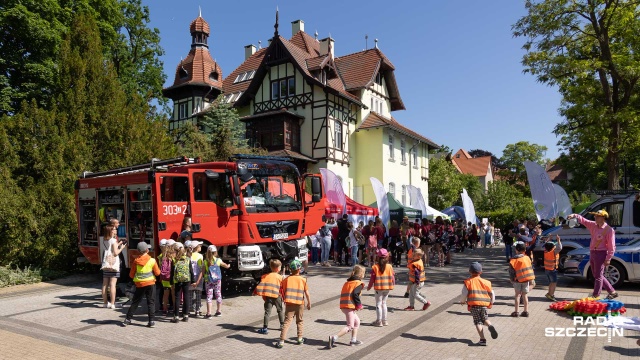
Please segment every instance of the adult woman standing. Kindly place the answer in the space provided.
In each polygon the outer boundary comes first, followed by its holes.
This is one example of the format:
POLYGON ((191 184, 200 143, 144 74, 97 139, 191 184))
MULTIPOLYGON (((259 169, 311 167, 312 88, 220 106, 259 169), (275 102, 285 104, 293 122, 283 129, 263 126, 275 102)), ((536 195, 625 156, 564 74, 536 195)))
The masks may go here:
POLYGON ((331 266, 328 261, 330 256, 332 239, 331 228, 336 226, 334 222, 329 221, 321 227, 316 235, 319 242, 321 242, 321 266, 331 266))
POLYGON ((593 297, 599 297, 603 287, 608 293, 607 299, 613 299, 618 297, 618 294, 608 281, 604 276, 604 271, 606 267, 610 265, 610 261, 616 249, 615 242, 615 230, 611 227, 605 221, 609 216, 606 210, 600 210, 588 213, 594 215, 594 221, 588 220, 578 214, 571 214, 566 219, 571 219, 576 218, 578 222, 586 227, 589 231, 591 235, 590 248, 590 266, 594 279, 594 284, 593 297))
POLYGON ((104 249, 102 266, 103 276, 102 292, 103 306, 105 308, 115 309, 116 287, 117 280, 120 276, 120 262, 119 255, 124 248, 125 244, 117 239, 117 228, 112 225, 106 225, 105 227, 103 239, 101 245, 104 249), (109 289, 109 299, 107 299, 107 286, 109 289))

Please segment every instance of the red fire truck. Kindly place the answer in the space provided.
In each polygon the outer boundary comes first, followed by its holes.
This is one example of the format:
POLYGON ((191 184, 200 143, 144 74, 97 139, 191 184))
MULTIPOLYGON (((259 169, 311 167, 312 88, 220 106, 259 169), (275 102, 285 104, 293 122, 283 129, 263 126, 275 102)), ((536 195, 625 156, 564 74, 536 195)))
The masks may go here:
POLYGON ((295 254, 304 259, 307 255, 306 236, 315 233, 323 223, 325 205, 320 174, 299 174, 298 169, 285 158, 262 156, 237 155, 227 162, 201 162, 197 159, 180 158, 165 160, 155 160, 150 163, 95 173, 85 172, 75 184, 76 192, 79 246, 87 262, 100 265, 104 250, 102 244, 102 229, 112 218, 119 219, 118 237, 128 240, 128 247, 123 251, 126 268, 138 254, 136 247, 139 241, 145 241, 151 245, 151 255, 159 255, 159 239, 178 239, 185 217, 192 217, 192 239, 217 246, 220 257, 232 266, 228 274, 231 278, 258 277, 270 257, 287 258, 295 254))

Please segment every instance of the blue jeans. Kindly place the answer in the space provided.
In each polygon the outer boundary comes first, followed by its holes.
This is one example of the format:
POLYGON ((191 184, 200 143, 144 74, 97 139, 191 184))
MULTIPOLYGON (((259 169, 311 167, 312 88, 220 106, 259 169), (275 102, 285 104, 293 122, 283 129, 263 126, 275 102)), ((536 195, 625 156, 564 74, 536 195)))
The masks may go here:
POLYGON ((316 263, 320 260, 320 248, 316 247, 312 247, 311 250, 311 262, 315 264, 316 263))
POLYGON ((510 260, 513 255, 513 245, 507 244, 505 244, 505 253, 507 260, 510 260))
POLYGON ((356 245, 351 247, 351 266, 354 266, 358 264, 358 245, 356 245))
POLYGON ((324 263, 328 262, 331 250, 331 237, 321 238, 321 262, 324 263))

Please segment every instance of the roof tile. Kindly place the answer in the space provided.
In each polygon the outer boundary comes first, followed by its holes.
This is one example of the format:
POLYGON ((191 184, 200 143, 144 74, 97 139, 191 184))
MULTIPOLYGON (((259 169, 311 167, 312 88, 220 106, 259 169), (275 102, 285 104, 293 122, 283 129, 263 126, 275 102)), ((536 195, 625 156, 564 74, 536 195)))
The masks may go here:
POLYGON ((424 142, 433 147, 439 148, 439 146, 431 140, 425 137, 402 125, 396 120, 392 117, 393 118, 387 118, 375 112, 370 112, 360 125, 358 127, 356 131, 375 128, 382 127, 388 127, 396 131, 404 134, 414 139, 424 142))

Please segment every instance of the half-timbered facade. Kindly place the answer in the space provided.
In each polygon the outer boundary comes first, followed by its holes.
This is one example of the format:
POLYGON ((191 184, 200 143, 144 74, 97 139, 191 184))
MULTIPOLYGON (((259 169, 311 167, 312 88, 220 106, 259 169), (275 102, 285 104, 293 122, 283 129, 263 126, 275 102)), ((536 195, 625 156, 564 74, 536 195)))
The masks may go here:
MULTIPOLYGON (((252 45, 245 46, 245 61, 225 78, 222 85, 223 101, 230 103, 238 110, 246 127, 246 135, 251 146, 265 148, 272 154, 293 158, 301 171, 315 172, 324 166, 341 177, 345 193, 358 202, 369 204, 375 201, 370 180, 372 176, 383 182, 393 194, 395 188, 404 189, 408 184, 421 188, 424 196, 428 195, 428 150, 437 147, 434 142, 406 128, 391 116, 391 112, 405 109, 394 76, 394 66, 377 47, 340 57, 335 56, 335 41, 330 37, 318 40, 304 31, 304 23, 300 20, 292 22, 292 36, 288 40, 279 34, 277 16, 274 34, 267 47, 258 49, 252 45), (405 155, 400 155, 401 143, 406 145, 405 155), (393 160, 407 155, 407 161, 393 160), (398 144, 390 146, 387 142, 391 139, 398 144), (398 155, 389 154, 391 147, 398 155)), ((396 196, 402 201, 399 191, 396 196)))

